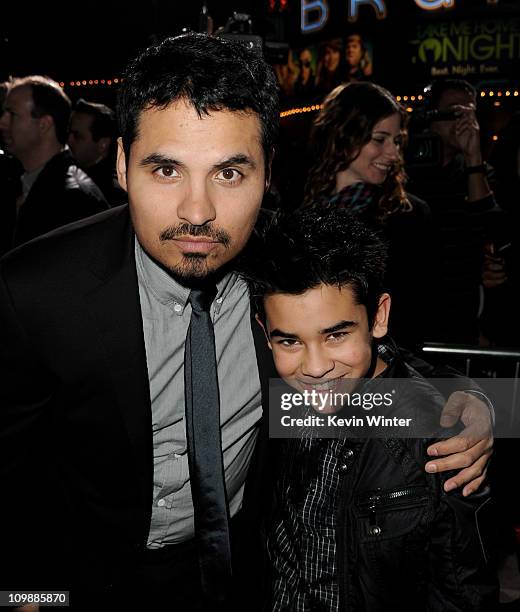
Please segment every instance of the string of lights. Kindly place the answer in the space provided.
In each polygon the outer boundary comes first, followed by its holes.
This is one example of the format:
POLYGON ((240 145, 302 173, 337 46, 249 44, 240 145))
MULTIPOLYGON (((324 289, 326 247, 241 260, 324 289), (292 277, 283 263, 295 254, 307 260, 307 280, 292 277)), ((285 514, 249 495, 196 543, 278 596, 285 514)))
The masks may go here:
POLYGON ((59 83, 60 87, 64 88, 67 87, 81 87, 104 86, 108 86, 117 85, 124 80, 120 78, 113 78, 111 79, 97 79, 69 81, 70 82, 60 81, 59 83))
MULTIPOLYGON (((323 105, 317 104, 312 105, 297 107, 284 110, 279 114, 281 118, 289 117, 295 115, 303 114, 320 110, 323 105)), ((517 90, 483 90, 478 93, 481 98, 489 97, 487 98, 520 97, 520 92, 517 90)), ((399 102, 414 103, 424 101, 424 96, 420 94, 418 95, 397 95, 395 99, 399 102)), ((407 112, 412 112, 413 109, 410 105, 406 107, 407 112)), ((500 102, 496 99, 493 104, 496 106, 500 106, 500 102)))

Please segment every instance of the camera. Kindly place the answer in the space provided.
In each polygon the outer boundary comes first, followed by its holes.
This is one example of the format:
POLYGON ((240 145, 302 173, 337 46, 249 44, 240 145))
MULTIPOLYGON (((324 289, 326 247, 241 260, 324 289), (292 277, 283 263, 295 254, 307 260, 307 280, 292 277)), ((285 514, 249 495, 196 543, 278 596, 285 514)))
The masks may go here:
POLYGON ((225 26, 217 30, 216 34, 222 37, 237 40, 241 42, 247 47, 259 54, 264 56, 265 60, 269 63, 285 63, 289 50, 289 46, 286 42, 266 41, 260 36, 253 33, 253 22, 250 14, 234 12, 228 20, 225 26))
POLYGON ((405 158, 406 166, 411 169, 418 168, 424 168, 438 166, 441 162, 442 148, 442 144, 438 135, 431 131, 431 124, 435 122, 444 121, 454 121, 457 117, 457 112, 453 110, 441 111, 436 109, 420 108, 413 111, 410 121, 409 128, 409 137, 407 147, 405 151, 405 158))
POLYGON ((442 145, 440 138, 436 135, 432 133, 421 133, 417 134, 410 134, 404 154, 405 162, 407 169, 433 167, 437 166, 441 164, 442 145))
POLYGON ((412 115, 411 124, 417 129, 427 129, 433 122, 444 121, 454 121, 457 117, 457 112, 454 110, 450 110, 442 111, 435 109, 420 108, 415 110, 412 115))

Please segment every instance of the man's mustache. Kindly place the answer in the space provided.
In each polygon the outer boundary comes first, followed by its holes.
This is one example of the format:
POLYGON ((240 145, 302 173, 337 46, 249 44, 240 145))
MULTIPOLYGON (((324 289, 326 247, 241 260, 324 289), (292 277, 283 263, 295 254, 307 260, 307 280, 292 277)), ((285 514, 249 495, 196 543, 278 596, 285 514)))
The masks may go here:
POLYGON ((181 237, 185 237, 189 236, 194 237, 205 237, 217 242, 222 243, 224 247, 228 247, 231 241, 230 235, 225 231, 219 228, 216 228, 211 225, 201 225, 201 226, 185 223, 175 226, 171 226, 162 231, 159 237, 161 242, 175 239, 181 237))

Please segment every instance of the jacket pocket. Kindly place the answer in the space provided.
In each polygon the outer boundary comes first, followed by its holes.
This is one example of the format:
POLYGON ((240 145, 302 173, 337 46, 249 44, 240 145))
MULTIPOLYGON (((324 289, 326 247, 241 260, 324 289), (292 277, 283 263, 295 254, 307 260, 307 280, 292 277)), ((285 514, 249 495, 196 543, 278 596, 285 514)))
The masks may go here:
POLYGON ((373 611, 396 610, 403 612, 418 612, 426 609, 425 598, 429 576, 428 552, 430 541, 431 520, 434 511, 432 495, 427 486, 412 485, 391 489, 379 489, 358 494, 353 501, 351 518, 355 545, 352 558, 355 571, 352 579, 356 582, 362 602, 360 609, 373 611))
POLYGON ((361 542, 382 540, 401 537, 415 530, 421 522, 427 509, 429 500, 429 492, 427 487, 414 485, 390 489, 379 489, 359 494, 355 497, 353 510, 357 520, 359 538, 361 542))

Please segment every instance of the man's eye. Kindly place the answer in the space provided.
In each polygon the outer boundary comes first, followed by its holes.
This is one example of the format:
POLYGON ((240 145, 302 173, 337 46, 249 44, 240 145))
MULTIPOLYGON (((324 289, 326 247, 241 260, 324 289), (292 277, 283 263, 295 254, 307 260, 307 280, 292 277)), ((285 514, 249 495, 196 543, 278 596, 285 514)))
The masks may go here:
POLYGON ((327 340, 328 340, 334 343, 343 341, 348 336, 349 332, 342 331, 344 332, 337 332, 330 334, 327 336, 327 340))
POLYGON ((176 169, 172 166, 162 166, 154 170, 154 174, 158 175, 158 176, 166 178, 177 177, 178 173, 176 169))
POLYGON ((218 180, 229 183, 233 183, 237 182, 241 179, 243 175, 238 170, 231 168, 225 168, 218 173, 216 177, 218 180))
POLYGON ((279 345, 285 347, 293 347, 297 345, 298 341, 294 339, 281 339, 276 343, 279 345))

